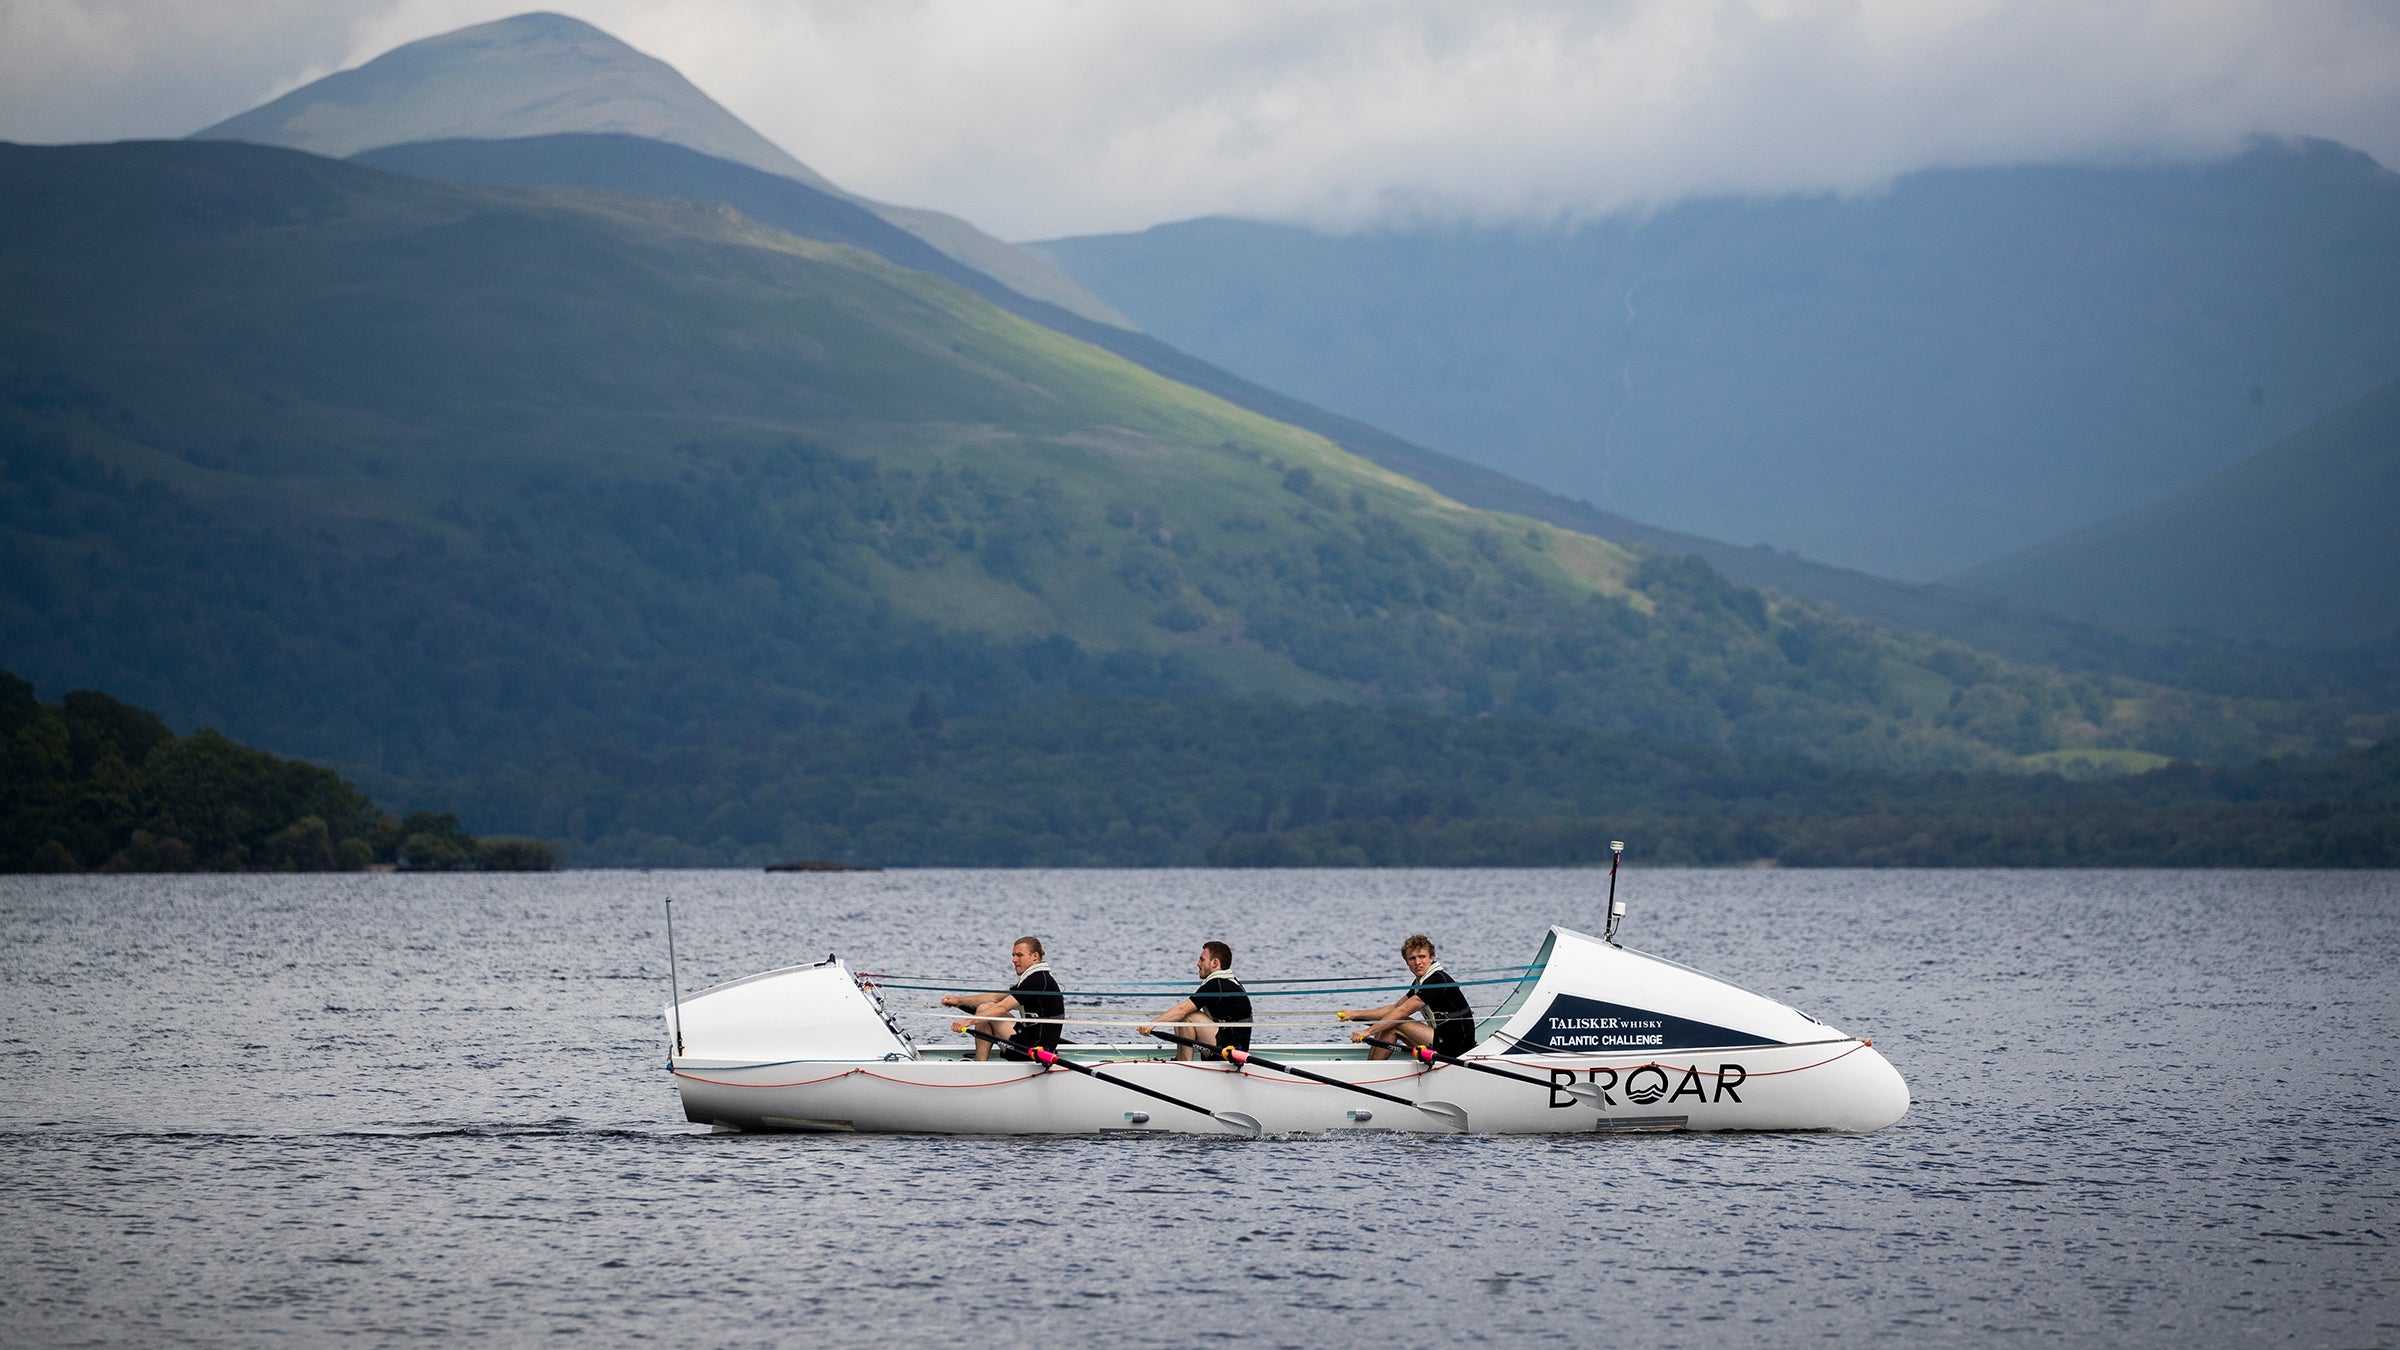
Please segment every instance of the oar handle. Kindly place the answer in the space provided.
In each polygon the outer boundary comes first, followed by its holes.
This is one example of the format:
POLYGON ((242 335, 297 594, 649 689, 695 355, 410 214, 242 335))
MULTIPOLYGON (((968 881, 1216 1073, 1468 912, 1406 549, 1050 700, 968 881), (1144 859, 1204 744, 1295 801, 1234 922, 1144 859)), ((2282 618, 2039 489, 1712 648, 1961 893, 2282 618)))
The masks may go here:
MULTIPOLYGON (((1456 1064, 1461 1062, 1452 1057, 1435 1052, 1428 1047, 1421 1047, 1408 1042, 1363 1035, 1358 1039, 1367 1045, 1404 1052, 1426 1063, 1444 1062, 1456 1064)), ((1461 1067, 1477 1067, 1469 1064, 1461 1067)))
POLYGON ((1548 1090, 1554 1094, 1564 1091, 1582 1092, 1581 1085, 1564 1084, 1489 1065, 1481 1064, 1408 1043, 1388 1040, 1376 1037, 1364 1037, 1365 1043, 1407 1052, 1426 1063, 1442 1063, 1503 1078, 1548 1090))
POLYGON ((1102 1072, 1090 1066, 1068 1060, 1048 1048, 1036 1046, 1025 1046, 968 1027, 966 1034, 1000 1047, 1016 1050, 1044 1068, 1062 1068, 1088 1076, 1098 1081, 1143 1095, 1197 1114, 1220 1120, 1225 1118, 1221 1113, 1159 1091, 1102 1072))
POLYGON ((1358 1093, 1403 1106, 1424 1109, 1424 1104, 1405 1098, 1302 1069, 1231 1047, 1211 1047, 1195 1040, 1160 1031, 1152 1031, 1154 1037, 1204 1050, 1213 1050, 1218 1057, 1244 1067, 1254 1064, 1278 1073, 1358 1093))
POLYGON ((1014 1041, 987 1033, 970 1026, 960 1026, 953 1029, 981 1041, 987 1042, 996 1047, 1022 1052, 1028 1052, 1029 1048, 1014 1041))
POLYGON ((1219 1059, 1229 1059, 1230 1056, 1226 1047, 1212 1045, 1192 1038, 1161 1030, 1154 1029, 1149 1034, 1156 1039, 1191 1048, 1219 1059))
POLYGON ((1229 1050, 1226 1057, 1245 1067, 1254 1063, 1278 1073, 1348 1090, 1396 1104, 1424 1110, 1423 1103, 1275 1061, 1261 1058, 1240 1050, 1229 1050))

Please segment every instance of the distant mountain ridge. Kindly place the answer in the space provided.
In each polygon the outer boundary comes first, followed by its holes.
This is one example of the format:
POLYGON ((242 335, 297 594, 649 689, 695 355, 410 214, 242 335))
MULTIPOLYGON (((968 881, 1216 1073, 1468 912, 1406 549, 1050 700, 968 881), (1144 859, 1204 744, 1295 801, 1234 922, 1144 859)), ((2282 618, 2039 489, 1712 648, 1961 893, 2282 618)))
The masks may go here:
POLYGON ((339 158, 394 144, 467 137, 492 139, 574 132, 627 134, 684 146, 847 198, 1010 288, 1102 323, 1125 324, 1123 317, 1046 264, 950 216, 852 197, 705 95, 674 68, 575 18, 539 11, 481 24, 402 45, 356 68, 335 73, 193 134, 193 139, 226 139, 285 146, 339 158))
POLYGON ((797 239, 717 204, 454 186, 258 146, 202 142, 1 150, 0 442, 0 649, 43 685, 120 687, 168 716, 355 769, 369 786, 494 772, 570 743, 595 759, 886 716, 964 716, 1042 701, 1211 694, 1378 703, 1514 716, 1897 767, 2001 765, 2071 747, 2224 760, 2276 749, 2339 749, 2381 725, 2344 707, 2194 697, 2185 691, 2016 668, 1959 646, 1889 637, 1824 610, 1733 586, 1705 566, 1462 506, 1314 437, 1172 382, 858 249, 797 239))
MULTIPOLYGON (((902 212, 848 197, 706 99, 671 70, 574 21, 528 16, 413 44, 369 65, 379 72, 353 99, 364 66, 224 125, 268 140, 298 137, 291 121, 329 121, 352 140, 374 140, 410 128, 445 127, 475 132, 469 137, 378 146, 350 156, 359 163, 451 181, 522 187, 573 187, 729 204, 766 223, 805 237, 862 247, 902 266, 956 282, 1000 307, 1263 415, 1317 432, 1351 451, 1470 505, 1513 512, 1581 532, 1695 554, 1738 581, 1833 605, 1874 623, 1951 638, 2014 659, 2238 693, 2323 684, 2276 654, 2117 632, 2088 621, 2068 621, 1982 596, 1898 583, 1774 550, 1741 547, 1632 520, 1419 445, 1247 380, 1141 333, 1036 298, 1001 281, 1005 266, 972 267, 895 224, 902 212), (621 126, 659 131, 669 117, 684 124, 672 141, 620 132, 524 133, 543 125, 621 126), (524 49, 548 52, 527 72, 524 49), (715 145, 737 157, 706 153, 691 144, 715 145)), ((349 141, 319 138, 329 150, 349 141)))
POLYGON ((528 14, 408 45, 202 133, 275 141, 307 141, 326 149, 428 127, 473 130, 475 137, 375 146, 352 155, 358 162, 453 181, 512 186, 571 186, 731 204, 755 218, 805 237, 864 247, 892 261, 955 282, 1010 311, 1270 417, 1314 430, 1356 453, 1473 505, 1514 512, 1574 530, 1700 556, 1736 580, 1831 604, 1873 622, 1963 641, 2013 659, 2242 693, 2325 684, 2275 653, 2146 637, 2033 611, 1977 594, 1901 584, 1771 549, 1746 548, 1635 521, 1437 452, 1242 379, 1147 336, 1031 297, 894 224, 895 209, 849 197, 709 100, 674 71, 577 20, 528 14), (525 134, 530 127, 614 126, 621 131, 525 134))
POLYGON ((1908 176, 1877 196, 1697 202, 1568 229, 1389 228, 1336 237, 1289 226, 1217 218, 1033 245, 1162 340, 1305 400, 1600 508, 1699 536, 1775 546, 1888 577, 1929 581, 2183 488, 2372 388, 2400 365, 2400 179, 2361 154, 2323 142, 2269 143, 2217 164, 1935 171, 1908 176))
POLYGON ((2034 605, 2120 622, 2181 626, 2296 645, 2336 648, 2400 639, 2400 378, 2251 457, 2157 503, 1961 573, 1954 584, 2034 605))
POLYGON ((1007 310, 1260 414, 1319 433, 1352 452, 1469 505, 1516 514, 1599 537, 1700 556, 1735 581, 1833 605, 1870 622, 1947 637, 2014 659, 2079 671, 2109 670, 2170 684, 2192 683, 2240 694, 2292 685, 2293 673, 2279 657, 2169 646, 2022 609, 1984 596, 1893 582, 1768 549, 1745 548, 1675 532, 1606 513, 1258 386, 1137 332, 1100 324, 1027 297, 939 252, 848 199, 683 147, 626 135, 563 134, 498 140, 470 139, 389 146, 352 155, 352 163, 446 181, 522 188, 571 187, 726 204, 765 224, 800 236, 861 247, 897 264, 950 280, 1007 310))

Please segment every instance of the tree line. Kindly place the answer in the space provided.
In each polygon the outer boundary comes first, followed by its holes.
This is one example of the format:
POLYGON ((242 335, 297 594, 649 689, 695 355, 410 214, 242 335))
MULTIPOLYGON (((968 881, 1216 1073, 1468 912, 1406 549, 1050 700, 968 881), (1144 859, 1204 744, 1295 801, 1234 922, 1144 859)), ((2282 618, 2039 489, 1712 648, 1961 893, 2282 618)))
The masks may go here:
POLYGON ((535 761, 417 789, 514 829, 563 839, 594 865, 706 866, 820 857, 887 866, 1568 866, 1604 862, 1609 838, 1639 840, 1643 856, 1660 863, 1846 866, 2400 866, 2400 739, 2327 760, 2271 760, 2226 768, 2181 763, 2136 776, 2077 782, 2042 773, 1889 772, 1501 717, 1463 719, 1407 710, 1247 700, 1074 701, 951 720, 921 697, 907 715, 777 737, 707 738, 660 753, 602 740, 535 761))
POLYGON ((73 690, 57 703, 43 704, 27 681, 0 670, 0 872, 181 872, 423 870, 552 870, 556 849, 543 840, 474 837, 452 813, 418 812, 395 818, 332 770, 248 748, 208 729, 177 737, 157 715, 92 690, 73 690))
POLYGON ((1255 700, 1075 700, 951 720, 921 691, 904 717, 646 751, 604 739, 448 782, 393 780, 380 786, 388 799, 447 802, 455 812, 390 814, 332 770, 251 750, 209 730, 176 737, 156 715, 89 690, 43 705, 25 681, 0 672, 0 871, 548 870, 557 852, 538 838, 470 836, 457 815, 568 843, 593 865, 746 866, 805 856, 891 866, 1576 866, 1603 863, 1609 838, 1629 839, 1654 863, 1837 866, 2400 866, 2400 739, 2328 760, 2269 760, 2232 768, 2179 764, 2138 776, 2075 782, 2044 774, 1895 773, 1526 720, 1255 700))

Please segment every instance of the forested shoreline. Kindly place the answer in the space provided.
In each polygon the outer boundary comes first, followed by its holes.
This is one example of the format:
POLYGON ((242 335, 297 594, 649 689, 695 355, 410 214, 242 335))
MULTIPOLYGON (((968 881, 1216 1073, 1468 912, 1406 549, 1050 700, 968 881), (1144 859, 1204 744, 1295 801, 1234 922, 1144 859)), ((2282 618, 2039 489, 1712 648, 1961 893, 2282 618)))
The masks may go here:
POLYGON ((452 814, 420 811, 397 819, 332 770, 256 751, 206 729, 179 738, 158 716, 95 691, 73 690, 55 704, 42 704, 30 683, 0 670, 0 872, 235 872, 550 870, 557 864, 554 847, 540 840, 472 837, 452 814))
POLYGON ((1891 773, 1532 721, 1254 700, 1076 701, 950 721, 921 697, 913 716, 643 753, 601 741, 455 781, 371 782, 387 800, 444 802, 454 810, 394 816, 334 770, 249 749, 211 730, 178 737, 154 714, 89 690, 43 705, 26 682, 0 671, 0 872, 550 870, 562 839, 587 866, 752 866, 800 856, 897 867, 1500 867, 1597 865, 1615 837, 1655 864, 1948 867, 2400 867, 2400 739, 2332 759, 2172 766, 2137 775, 2074 782, 2049 773, 1891 773), (460 814, 535 837, 475 837, 461 827, 460 814))
POLYGON ((2270 760, 2239 766, 2172 765, 2143 774, 2075 782, 2049 773, 1893 773, 1527 720, 1256 700, 1074 701, 951 720, 921 698, 912 717, 807 729, 781 738, 706 739, 657 753, 599 741, 479 775, 387 793, 441 799, 473 818, 568 842, 581 862, 598 866, 725 866, 816 856, 884 866, 1570 866, 1603 861, 1608 838, 1628 839, 1652 862, 1701 865, 1914 866, 2400 866, 2400 739, 2331 759, 2270 760))

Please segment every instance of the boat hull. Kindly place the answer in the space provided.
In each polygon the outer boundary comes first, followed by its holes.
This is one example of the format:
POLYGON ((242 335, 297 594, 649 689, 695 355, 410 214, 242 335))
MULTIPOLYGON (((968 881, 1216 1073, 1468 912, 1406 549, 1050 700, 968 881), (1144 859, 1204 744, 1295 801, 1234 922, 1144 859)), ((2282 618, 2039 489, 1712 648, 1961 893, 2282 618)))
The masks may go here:
MULTIPOLYGON (((1661 1055, 1509 1056, 1477 1059, 1544 1082, 1541 1086, 1451 1066, 1311 1057, 1298 1067, 1396 1097, 1463 1109, 1472 1133, 1529 1134, 1690 1130, 1874 1130, 1899 1120, 1910 1104, 1905 1083, 1878 1051, 1860 1039, 1661 1055), (1597 1094, 1569 1095, 1565 1083, 1590 1084, 1597 1094)), ((1138 1132, 1236 1135, 1236 1128, 1085 1075, 1023 1063, 917 1060, 842 1064, 814 1061, 764 1065, 678 1064, 673 1071, 688 1119, 726 1129, 1000 1135, 1138 1132)), ((1453 1124, 1433 1113, 1259 1068, 1154 1060, 1106 1061, 1102 1051, 1077 1057, 1128 1083, 1182 1099, 1205 1111, 1242 1113, 1273 1134, 1315 1134, 1363 1130, 1450 1133, 1453 1124)), ((1296 1047, 1283 1053, 1295 1059, 1318 1048, 1296 1047)))
MULTIPOLYGON (((1875 1048, 1791 1008, 1698 971, 1555 927, 1531 966, 1477 1029, 1469 1060, 1502 1073, 1406 1059, 1372 1061, 1353 1043, 1284 1045, 1263 1034, 1256 1051, 1330 1083, 1258 1065, 1162 1060, 1157 1043, 1072 1045, 1068 1056, 1119 1081, 1024 1062, 971 1060, 959 1048, 919 1048, 867 983, 838 960, 768 972, 705 990, 666 1008, 671 1071, 689 1120, 729 1129, 1003 1135, 1120 1132, 1226 1134, 1402 1131, 1501 1133, 1541 1134, 1654 1130, 1874 1130, 1898 1121, 1910 1106, 1906 1083, 1875 1048)), ((1070 1028, 1123 1026, 1123 1021, 1068 1019, 1070 1028)))

